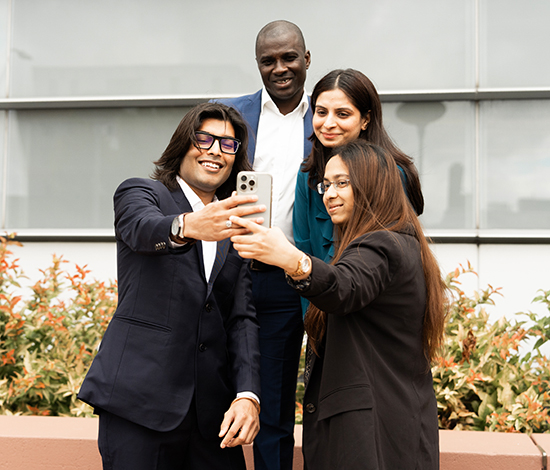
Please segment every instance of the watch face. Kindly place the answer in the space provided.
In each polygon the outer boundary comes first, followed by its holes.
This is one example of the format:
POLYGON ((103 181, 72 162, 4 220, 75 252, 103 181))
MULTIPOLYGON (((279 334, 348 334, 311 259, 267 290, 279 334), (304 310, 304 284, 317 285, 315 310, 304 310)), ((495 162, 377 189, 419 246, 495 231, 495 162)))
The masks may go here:
POLYGON ((309 269, 311 262, 309 257, 305 256, 304 256, 301 261, 300 266, 303 273, 307 272, 309 269))
POLYGON ((178 217, 175 217, 172 223, 171 228, 171 232, 173 236, 178 236, 180 228, 179 219, 178 217))

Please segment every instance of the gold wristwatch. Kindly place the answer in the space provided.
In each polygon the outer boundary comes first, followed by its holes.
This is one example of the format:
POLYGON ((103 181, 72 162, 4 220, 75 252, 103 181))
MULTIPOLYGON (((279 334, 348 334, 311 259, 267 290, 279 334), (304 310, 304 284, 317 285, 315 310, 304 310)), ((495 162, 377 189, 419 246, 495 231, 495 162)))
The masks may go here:
POLYGON ((296 277, 301 276, 308 272, 311 268, 311 260, 308 255, 305 254, 304 253, 298 263, 297 269, 293 272, 285 272, 288 276, 292 277, 296 277))

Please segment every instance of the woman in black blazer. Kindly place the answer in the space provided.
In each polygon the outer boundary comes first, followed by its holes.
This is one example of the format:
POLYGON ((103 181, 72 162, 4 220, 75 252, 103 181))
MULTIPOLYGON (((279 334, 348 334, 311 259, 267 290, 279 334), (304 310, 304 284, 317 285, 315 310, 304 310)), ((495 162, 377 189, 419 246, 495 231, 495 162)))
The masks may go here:
POLYGON ((242 257, 255 259, 284 268, 289 283, 311 302, 305 320, 308 342, 304 407, 304 432, 303 449, 306 468, 310 470, 361 469, 416 469, 429 470, 439 468, 437 407, 430 370, 430 363, 442 341, 445 317, 444 286, 437 263, 423 234, 421 226, 404 192, 395 160, 384 150, 360 139, 335 150, 326 167, 323 181, 318 185, 328 212, 337 229, 337 242, 335 255, 331 264, 309 257, 290 244, 278 228, 268 230, 249 221, 231 217, 232 221, 249 229, 253 235, 233 237, 234 246, 242 257))

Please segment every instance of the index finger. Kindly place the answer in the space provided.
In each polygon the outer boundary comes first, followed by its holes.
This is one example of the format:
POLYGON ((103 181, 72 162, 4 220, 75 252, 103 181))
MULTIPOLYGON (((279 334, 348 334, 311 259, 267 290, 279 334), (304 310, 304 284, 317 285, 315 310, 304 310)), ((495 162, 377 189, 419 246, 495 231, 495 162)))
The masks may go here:
POLYGON ((266 230, 265 228, 260 225, 249 219, 245 219, 240 217, 234 216, 230 216, 229 219, 231 222, 241 226, 249 230, 250 232, 255 233, 261 232, 262 230, 266 230))
POLYGON ((238 439, 240 432, 240 427, 233 422, 230 427, 225 434, 225 435, 220 445, 221 448, 224 448, 228 446, 233 447, 234 446, 230 445, 234 439, 238 439))
POLYGON ((258 195, 238 195, 234 192, 232 196, 221 201, 226 207, 228 210, 242 204, 249 203, 255 203, 258 199, 258 195))

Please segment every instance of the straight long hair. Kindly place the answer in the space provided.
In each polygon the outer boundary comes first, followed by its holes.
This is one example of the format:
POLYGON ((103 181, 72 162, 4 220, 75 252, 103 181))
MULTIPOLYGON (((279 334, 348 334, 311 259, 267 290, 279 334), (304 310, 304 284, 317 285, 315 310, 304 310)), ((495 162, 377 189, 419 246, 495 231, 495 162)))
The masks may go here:
POLYGON ((172 136, 168 145, 159 159, 154 162, 155 168, 151 177, 163 183, 169 190, 174 191, 178 186, 176 178, 180 170, 181 164, 192 145, 200 150, 194 133, 199 129, 204 121, 208 119, 213 119, 231 123, 235 132, 235 136, 240 142, 231 173, 227 180, 217 189, 216 194, 219 200, 229 197, 236 188, 236 178, 239 171, 248 171, 252 169, 247 157, 248 139, 247 125, 237 110, 220 103, 203 103, 194 107, 183 117, 172 136))
MULTIPOLYGON (((361 131, 358 138, 375 144, 386 150, 403 170, 406 177, 406 190, 408 198, 417 215, 422 215, 424 207, 424 201, 418 172, 411 158, 404 153, 395 145, 383 126, 382 115, 382 108, 379 96, 373 83, 361 72, 353 69, 338 69, 330 72, 326 75, 315 85, 311 98, 311 106, 314 113, 317 100, 322 93, 336 89, 340 89, 360 112, 362 117, 370 116, 370 121, 366 129, 361 131)), ((329 157, 332 153, 332 149, 324 147, 314 132, 310 139, 312 143, 312 150, 302 167, 302 171, 309 172, 308 181, 308 186, 314 190, 316 186, 323 178, 325 167, 329 157)))
MULTIPOLYGON (((423 347, 426 358, 431 361, 442 344, 446 317, 445 288, 438 264, 429 246, 419 221, 402 189, 401 179, 394 159, 385 149, 362 140, 356 140, 333 150, 333 156, 338 155, 347 167, 354 198, 353 210, 345 225, 337 225, 337 238, 334 257, 331 264, 336 264, 349 244, 358 237, 377 231, 397 232, 401 231, 412 232, 419 243, 426 288, 426 306, 423 324, 423 347)), ((327 314, 311 304, 305 316, 305 327, 312 348, 317 354, 326 330, 327 314)))

